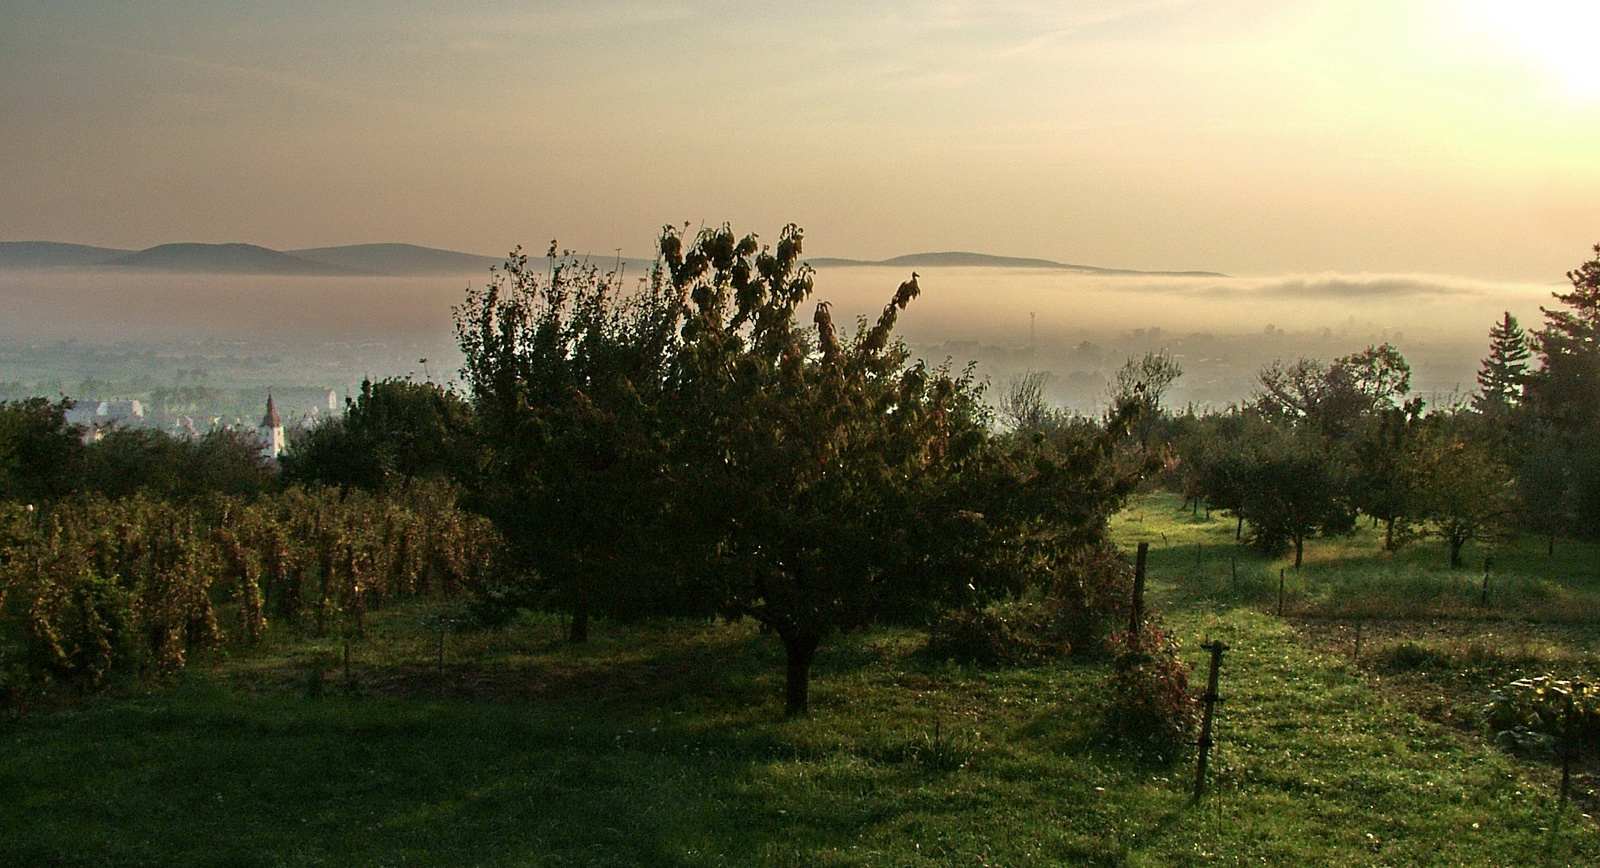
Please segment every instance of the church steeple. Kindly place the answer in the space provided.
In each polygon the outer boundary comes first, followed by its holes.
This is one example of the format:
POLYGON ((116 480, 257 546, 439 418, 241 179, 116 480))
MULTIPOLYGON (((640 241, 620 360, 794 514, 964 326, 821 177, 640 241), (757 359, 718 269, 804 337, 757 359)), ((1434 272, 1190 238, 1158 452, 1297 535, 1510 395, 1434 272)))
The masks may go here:
POLYGON ((265 414, 259 427, 264 428, 281 428, 282 424, 279 416, 276 410, 273 398, 270 391, 269 392, 265 414))
POLYGON ((277 412, 270 390, 265 412, 257 432, 262 442, 266 456, 273 461, 277 460, 285 445, 285 435, 280 417, 277 412))

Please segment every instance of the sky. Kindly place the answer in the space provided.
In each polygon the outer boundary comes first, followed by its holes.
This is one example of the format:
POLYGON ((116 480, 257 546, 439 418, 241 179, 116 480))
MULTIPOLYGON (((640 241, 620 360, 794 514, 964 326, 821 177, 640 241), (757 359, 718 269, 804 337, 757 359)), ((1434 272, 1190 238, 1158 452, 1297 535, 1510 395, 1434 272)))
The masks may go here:
POLYGON ((49 240, 134 248, 175 241, 248 242, 283 249, 392 240, 497 255, 517 244, 647 256, 663 223, 723 224, 773 240, 786 222, 805 227, 808 255, 875 259, 922 251, 963 250, 1134 269, 1204 269, 1242 276, 1426 274, 1556 284, 1600 239, 1600 3, 1521 0, 1088 0, 1081 2, 456 2, 448 3, 4 0, 0 23, 0 240, 49 240))

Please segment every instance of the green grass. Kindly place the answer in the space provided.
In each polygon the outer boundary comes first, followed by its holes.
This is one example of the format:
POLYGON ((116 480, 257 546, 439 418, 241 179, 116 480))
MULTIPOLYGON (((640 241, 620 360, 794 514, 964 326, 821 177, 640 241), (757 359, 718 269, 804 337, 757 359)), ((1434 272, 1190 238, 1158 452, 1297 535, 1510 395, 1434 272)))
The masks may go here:
MULTIPOLYGON (((1080 661, 1012 670, 980 670, 924 661, 917 631, 874 630, 829 641, 818 660, 810 720, 781 718, 781 648, 747 624, 683 622, 598 626, 589 646, 566 646, 557 619, 529 616, 500 631, 447 637, 443 676, 422 605, 374 613, 344 675, 342 639, 305 639, 279 631, 257 652, 198 661, 184 677, 39 709, 0 729, 0 865, 1083 865, 1294 864, 1385 865, 1596 864, 1600 834, 1576 809, 1557 810, 1553 769, 1504 756, 1475 734, 1428 716, 1384 670, 1381 643, 1359 663, 1289 619, 1268 615, 1280 562, 1232 549, 1232 523, 1181 518, 1172 499, 1150 497, 1114 522, 1119 542, 1152 541, 1153 595, 1194 664, 1204 637, 1227 641, 1211 794, 1191 805, 1192 754, 1173 766, 1149 766, 1100 746, 1098 706, 1109 669, 1080 661), (1229 557, 1239 557, 1240 583, 1232 582, 1229 557)), ((1387 569, 1358 539, 1317 544, 1294 592, 1304 608, 1347 567, 1387 569)), ((1565 654, 1588 654, 1562 636, 1546 643, 1565 654)), ((1577 569, 1556 582, 1589 593, 1577 569)))

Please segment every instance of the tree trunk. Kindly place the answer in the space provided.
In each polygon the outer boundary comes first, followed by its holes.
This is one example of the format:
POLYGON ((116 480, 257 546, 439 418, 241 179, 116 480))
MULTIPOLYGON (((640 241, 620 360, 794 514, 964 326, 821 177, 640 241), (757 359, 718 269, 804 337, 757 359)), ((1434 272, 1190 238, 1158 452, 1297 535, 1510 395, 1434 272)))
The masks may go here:
POLYGON ((1242 539, 1242 527, 1243 519, 1242 514, 1236 514, 1236 528, 1235 541, 1238 542, 1242 539))
POLYGON ((586 600, 577 604, 574 609, 569 629, 568 641, 572 644, 581 644, 587 641, 589 630, 589 606, 586 600))
POLYGON ((810 670, 821 637, 807 634, 780 634, 786 650, 786 701, 785 712, 787 717, 801 717, 809 715, 808 694, 810 670))
POLYGON ((1467 539, 1452 537, 1449 539, 1450 549, 1450 567, 1453 569, 1459 569, 1463 567, 1461 553, 1463 546, 1467 539))
POLYGON ((1385 551, 1394 551, 1394 536, 1395 518, 1391 517, 1386 520, 1385 543, 1385 551))
POLYGON ((1295 541, 1295 561, 1294 566, 1296 570, 1300 570, 1303 560, 1303 551, 1304 537, 1296 534, 1295 541))

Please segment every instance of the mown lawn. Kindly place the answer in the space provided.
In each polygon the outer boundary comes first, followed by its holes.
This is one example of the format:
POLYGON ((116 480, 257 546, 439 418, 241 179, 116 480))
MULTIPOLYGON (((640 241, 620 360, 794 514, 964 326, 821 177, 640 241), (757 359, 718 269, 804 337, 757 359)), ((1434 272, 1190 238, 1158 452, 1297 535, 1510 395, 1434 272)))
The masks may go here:
MULTIPOLYGON (((1227 641, 1211 794, 1192 805, 1192 754, 1173 766, 1149 766, 1100 746, 1098 708, 1109 671, 1104 663, 1075 661, 1018 670, 978 670, 923 660, 916 631, 876 630, 831 641, 819 659, 811 720, 781 719, 779 645, 747 625, 693 622, 600 626, 588 647, 564 646, 556 619, 528 617, 501 631, 447 637, 442 675, 436 637, 422 628, 425 606, 379 612, 351 648, 350 677, 344 675, 342 642, 277 635, 259 653, 201 661, 173 683, 134 687, 32 713, 6 726, 0 764, 0 865, 985 865, 1092 864, 1584 865, 1600 863, 1600 836, 1576 806, 1557 810, 1552 768, 1503 756, 1472 731, 1430 718, 1378 666, 1383 646, 1356 662, 1336 644, 1296 636, 1341 569, 1387 570, 1359 539, 1321 544, 1292 589, 1290 618, 1273 617, 1279 562, 1231 549, 1232 523, 1181 518, 1172 498, 1144 498, 1115 523, 1119 540, 1153 542, 1151 574, 1163 618, 1198 665, 1202 638, 1227 641)), ((1589 593, 1576 567, 1553 584, 1589 593)))

